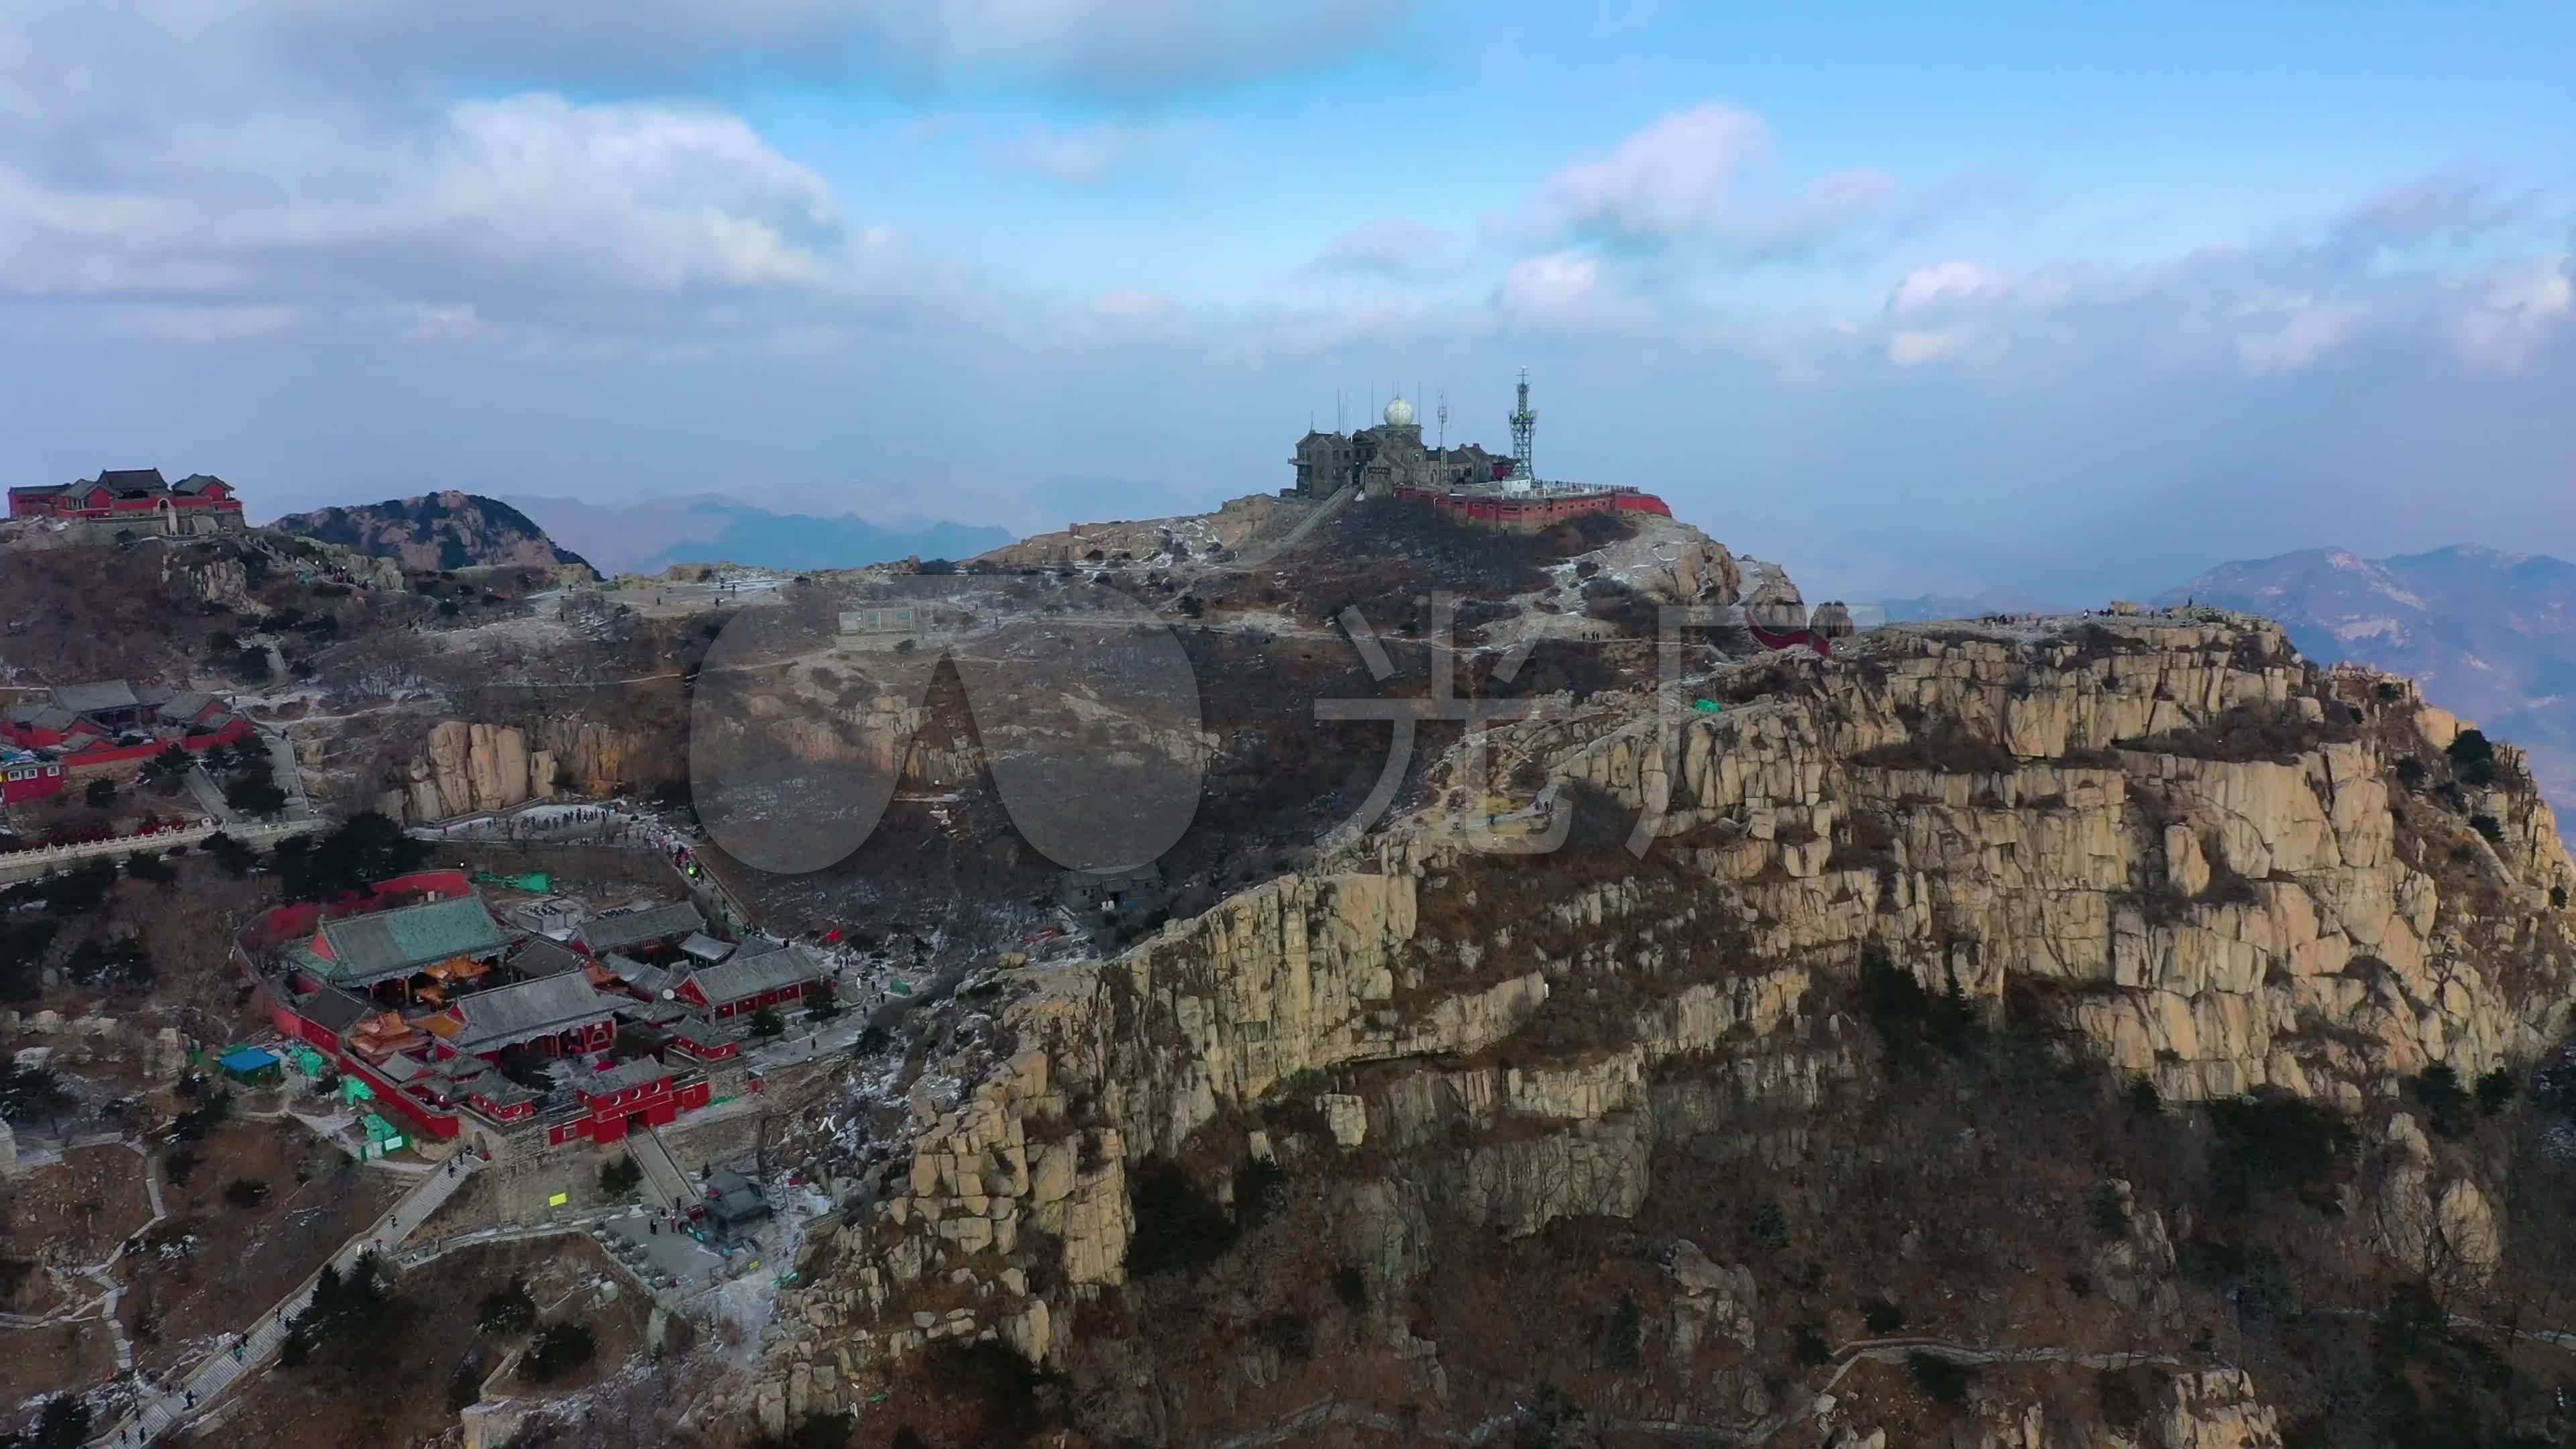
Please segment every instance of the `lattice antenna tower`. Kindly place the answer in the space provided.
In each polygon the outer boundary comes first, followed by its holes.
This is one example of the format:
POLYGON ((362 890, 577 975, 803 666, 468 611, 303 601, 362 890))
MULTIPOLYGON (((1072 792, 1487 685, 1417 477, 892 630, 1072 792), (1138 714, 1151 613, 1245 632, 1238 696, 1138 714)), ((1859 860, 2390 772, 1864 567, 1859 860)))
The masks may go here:
POLYGON ((1532 446, 1536 415, 1530 405, 1530 391, 1526 367, 1520 369, 1517 391, 1517 405, 1509 418, 1513 451, 1513 478, 1525 486, 1535 485, 1535 475, 1532 460, 1532 446))

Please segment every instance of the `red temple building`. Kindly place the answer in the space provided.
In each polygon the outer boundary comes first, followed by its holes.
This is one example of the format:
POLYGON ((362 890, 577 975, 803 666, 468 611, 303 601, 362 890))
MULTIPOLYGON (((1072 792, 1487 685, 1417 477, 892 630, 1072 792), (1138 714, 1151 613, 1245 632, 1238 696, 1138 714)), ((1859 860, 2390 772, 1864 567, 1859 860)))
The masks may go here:
POLYGON ((194 474, 175 483, 167 483, 158 469, 104 470, 97 477, 66 484, 17 487, 8 489, 10 518, 116 522, 136 530, 170 534, 199 533, 243 527, 243 505, 230 484, 212 475, 194 474))

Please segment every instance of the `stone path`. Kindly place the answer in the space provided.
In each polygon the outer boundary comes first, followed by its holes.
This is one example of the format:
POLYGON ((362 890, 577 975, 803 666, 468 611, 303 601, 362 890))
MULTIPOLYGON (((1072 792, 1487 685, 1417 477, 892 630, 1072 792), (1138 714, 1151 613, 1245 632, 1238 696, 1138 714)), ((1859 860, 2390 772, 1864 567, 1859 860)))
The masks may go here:
POLYGON ((647 1201, 659 1205, 695 1201, 699 1195, 691 1181, 654 1130, 647 1125, 630 1129, 625 1138, 627 1150, 642 1171, 647 1201))
MULTIPOLYGON (((288 1319, 308 1306, 318 1270, 238 1336, 238 1349, 220 1350, 171 1383, 146 1389, 135 1412, 103 1429, 91 1442, 96 1445, 143 1445, 210 1408, 233 1385, 265 1368, 285 1337, 288 1319)), ((375 1246, 393 1250, 469 1178, 480 1163, 462 1151, 450 1160, 458 1164, 456 1171, 436 1170, 396 1202, 377 1222, 349 1239, 329 1260, 342 1273, 350 1272, 364 1253, 375 1246)))

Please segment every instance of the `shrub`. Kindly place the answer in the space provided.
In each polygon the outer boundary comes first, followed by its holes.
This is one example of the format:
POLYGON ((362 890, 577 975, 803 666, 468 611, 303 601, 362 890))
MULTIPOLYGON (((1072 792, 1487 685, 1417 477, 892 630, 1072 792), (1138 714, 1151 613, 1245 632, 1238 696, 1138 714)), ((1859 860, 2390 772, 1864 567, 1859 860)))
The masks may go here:
POLYGON ((2504 833, 2500 822, 2492 815, 2481 813, 2471 816, 2470 823, 2473 829, 2491 844, 2503 844, 2504 833))
POLYGON ((1034 1433, 1045 1423, 1038 1395, 1042 1380, 1037 1370, 1013 1350, 993 1341, 961 1346, 951 1341, 937 1346, 925 1356, 924 1365, 932 1385, 947 1396, 980 1407, 988 1437, 976 1442, 991 1442, 990 1434, 995 1430, 1016 1440, 1034 1433))
POLYGON ((90 807, 103 808, 113 803, 117 794, 115 783, 105 777, 91 780, 84 790, 84 800, 90 807))
POLYGON ((2569 892, 2567 886, 2559 885, 2551 888, 2549 896, 2553 908, 2563 910, 2568 906, 2569 892))
POLYGON ((1292 1365, 1303 1365, 1313 1357, 1314 1335, 1310 1321, 1302 1315, 1282 1311, 1265 1317, 1256 1325, 1255 1332, 1260 1341, 1277 1353, 1283 1362, 1292 1365))
POLYGON ((477 1326, 487 1332, 509 1334, 524 1332, 535 1325, 538 1308, 521 1277, 514 1275, 506 1286, 485 1295, 478 1306, 477 1326))
POLYGON ((2213 1165, 2213 1185, 2223 1205, 2240 1209, 2249 1205, 2255 1192, 2284 1192, 2314 1205, 2330 1202, 2330 1189, 2357 1137, 2350 1123, 2329 1108, 2268 1089, 2248 1098, 2210 1103, 2209 1110, 2217 1148, 2213 1165))
POLYGON ((1132 1230, 1126 1268, 1132 1277, 1145 1277, 1173 1269, 1194 1270, 1213 1262, 1232 1247, 1237 1226, 1211 1197, 1201 1191, 1184 1170, 1167 1160, 1157 1158, 1144 1163, 1131 1179, 1132 1230))
POLYGON ((268 1198, 271 1190, 265 1182, 244 1178, 231 1182, 225 1190, 225 1199, 235 1208, 246 1209, 255 1207, 268 1198))
POLYGON ((592 1361, 596 1357, 597 1346, 595 1333, 586 1323, 567 1321, 545 1326, 536 1333, 520 1363, 519 1374, 526 1381, 539 1384, 551 1382, 592 1361))
POLYGON ((2103 1369, 2096 1375, 2096 1389, 2101 1416, 2106 1426, 2133 1437, 2156 1403, 2161 1376, 2158 1371, 2144 1366, 2120 1369, 2103 1369))
POLYGON ((784 1032, 784 1020, 774 1008, 762 1007, 753 1014, 750 1023, 750 1029, 755 1036, 775 1038, 784 1032))
POLYGON ((1964 1402, 1969 1387, 1977 1375, 1974 1367, 1922 1352, 1910 1353, 1906 1360, 1909 1375, 1923 1392, 1936 1403, 1955 1405, 1964 1402))
POLYGON ((2435 1063, 2425 1068, 2411 1084, 2413 1094, 2426 1110, 2430 1124, 2437 1135, 2455 1139, 2466 1134, 2468 1128, 2467 1111, 2471 1098, 2460 1084, 2455 1069, 2444 1063, 2435 1063))
POLYGON ((2475 1097, 2482 1114, 2491 1117, 2499 1114, 2511 1102, 2518 1092, 2518 1084, 2511 1072, 2505 1067, 2498 1067, 2480 1077, 2475 1087, 2475 1097))
POLYGON ((1893 1301, 1882 1297, 1865 1300, 1861 1306, 1864 1326, 1871 1334, 1882 1335, 1893 1334, 1902 1330, 1906 1322, 1906 1315, 1893 1301))
POLYGON ((1369 1295, 1365 1277, 1359 1268, 1346 1264, 1336 1268, 1331 1282, 1336 1296, 1350 1312, 1359 1313, 1367 1307, 1369 1295))
POLYGON ((2492 783, 2495 777, 2495 757, 2493 745, 2479 729, 2466 729, 2459 733, 2445 751, 2460 779, 2469 784, 2482 786, 2492 783))
POLYGON ((611 1197, 622 1196, 631 1192, 641 1183, 643 1174, 641 1166, 631 1156, 619 1156, 602 1166, 598 1179, 601 1190, 611 1197))

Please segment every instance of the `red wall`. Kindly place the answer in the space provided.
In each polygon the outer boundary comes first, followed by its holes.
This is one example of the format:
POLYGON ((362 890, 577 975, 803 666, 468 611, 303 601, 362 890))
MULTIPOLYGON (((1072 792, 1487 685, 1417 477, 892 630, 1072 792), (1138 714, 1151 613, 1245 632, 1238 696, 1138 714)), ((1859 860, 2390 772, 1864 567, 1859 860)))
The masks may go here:
MULTIPOLYGON (((103 507, 72 506, 77 496, 43 495, 32 497, 13 496, 10 500, 10 517, 54 517, 107 518, 121 515, 139 517, 148 516, 157 511, 163 499, 158 496, 140 499, 113 499, 103 507)), ((243 505, 240 500, 211 491, 202 495, 169 495, 166 500, 175 511, 242 511, 243 505)))
POLYGON ((364 1081, 374 1091, 376 1102, 397 1110, 429 1135, 445 1140, 457 1138, 462 1125, 456 1114, 435 1109, 404 1091, 351 1054, 341 1053, 336 1058, 343 1071, 364 1081))
POLYGON ((0 780, 0 800, 10 803, 49 797, 62 792, 68 778, 60 765, 49 762, 41 767, 47 772, 29 778, 0 780))
POLYGON ((1519 500, 1484 496, 1465 497, 1435 490, 1397 488, 1392 497, 1431 505, 1443 514, 1462 521, 1495 523, 1509 526, 1540 527, 1583 514, 1634 511, 1669 517, 1670 507, 1654 495, 1632 490, 1564 498, 1532 498, 1519 500))

